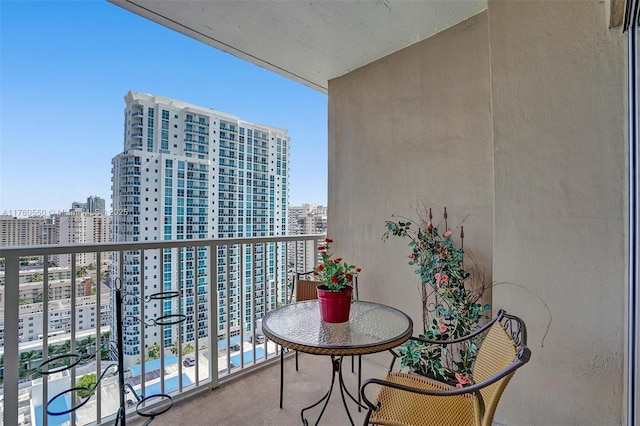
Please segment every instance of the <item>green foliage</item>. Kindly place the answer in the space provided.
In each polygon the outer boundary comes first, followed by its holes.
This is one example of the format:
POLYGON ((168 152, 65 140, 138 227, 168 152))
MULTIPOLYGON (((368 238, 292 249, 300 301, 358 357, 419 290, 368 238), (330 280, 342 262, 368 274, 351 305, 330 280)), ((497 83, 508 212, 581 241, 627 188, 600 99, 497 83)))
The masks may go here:
POLYGON ((28 281, 31 283, 32 282, 40 282, 43 280, 42 275, 42 274, 38 272, 34 272, 36 273, 32 274, 28 281))
POLYGON ((77 391, 77 395, 81 398, 85 398, 91 396, 96 390, 97 377, 95 373, 88 373, 90 374, 83 375, 77 382, 76 386, 80 388, 84 388, 86 389, 81 389, 77 391))
POLYGON ((196 352, 195 351, 195 348, 193 344, 191 343, 187 343, 187 344, 183 346, 183 350, 182 351, 183 355, 185 355, 196 352))
MULTIPOLYGON (((478 303, 485 288, 484 282, 480 286, 474 285, 471 272, 463 267, 464 249, 456 246, 450 230, 440 233, 430 220, 421 220, 417 229, 412 220, 403 218, 397 221, 385 221, 386 232, 382 235, 385 241, 391 236, 409 239, 410 256, 408 264, 415 268, 415 272, 420 278, 423 300, 423 319, 424 333, 419 336, 429 340, 446 340, 455 339, 468 335, 479 327, 479 322, 491 305, 478 303)), ((429 344, 412 340, 400 349, 401 365, 417 373, 430 376, 442 380, 450 380, 455 376, 470 377, 472 367, 478 348, 475 340, 451 347, 443 345, 429 344)), ((472 261, 474 267, 478 266, 472 261)))
POLYGON ((342 261, 342 258, 332 258, 333 254, 329 253, 330 245, 334 241, 326 237, 323 244, 317 247, 322 259, 321 263, 314 268, 313 275, 321 281, 332 291, 339 291, 343 289, 348 285, 352 285, 354 274, 361 271, 361 269, 342 261))
POLYGON ((154 343, 149 349, 148 356, 148 360, 151 360, 160 358, 160 347, 158 343, 159 342, 154 342, 154 343))

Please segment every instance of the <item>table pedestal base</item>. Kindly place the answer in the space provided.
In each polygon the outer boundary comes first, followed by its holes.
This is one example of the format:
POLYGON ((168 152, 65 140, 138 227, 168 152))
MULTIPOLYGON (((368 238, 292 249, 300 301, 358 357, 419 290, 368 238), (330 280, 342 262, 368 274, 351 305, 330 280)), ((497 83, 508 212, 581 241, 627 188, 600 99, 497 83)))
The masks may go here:
POLYGON ((331 355, 332 367, 332 378, 330 388, 320 400, 313 404, 301 410, 301 417, 304 426, 308 426, 308 422, 304 415, 304 412, 320 404, 324 401, 324 404, 320 413, 314 425, 318 425, 321 418, 328 404, 334 387, 336 376, 338 376, 338 382, 342 399, 346 412, 351 424, 354 425, 354 423, 349 410, 345 394, 354 402, 358 405, 358 411, 362 408, 368 408, 364 406, 349 392, 344 383, 342 371, 342 364, 343 356, 335 356, 331 355))

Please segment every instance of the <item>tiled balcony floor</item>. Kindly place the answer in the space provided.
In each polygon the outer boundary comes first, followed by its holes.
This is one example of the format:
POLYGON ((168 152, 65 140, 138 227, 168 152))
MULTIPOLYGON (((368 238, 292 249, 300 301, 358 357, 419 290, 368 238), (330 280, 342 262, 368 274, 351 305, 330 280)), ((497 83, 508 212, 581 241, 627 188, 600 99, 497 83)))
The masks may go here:
MULTIPOLYGON (((176 402, 171 410, 156 418, 151 425, 203 425, 232 426, 276 425, 280 426, 301 425, 300 410, 320 399, 330 386, 331 376, 331 368, 330 357, 310 355, 299 353, 299 371, 295 371, 295 357, 289 356, 285 361, 284 409, 279 409, 279 363, 268 366, 222 384, 215 390, 200 393, 176 402)), ((344 408, 336 382, 333 394, 321 420, 320 425, 342 426, 350 424, 344 408)), ((387 352, 379 355, 373 360, 362 358, 362 378, 375 377, 384 377, 391 355, 387 352)), ((357 398, 357 375, 351 372, 351 357, 345 357, 343 368, 345 383, 352 394, 357 398)), ((363 424, 365 410, 359 413, 355 404, 347 398, 355 425, 363 424)), ((314 423, 321 409, 318 405, 306 413, 310 425, 314 423)), ((138 426, 144 422, 129 415, 126 423, 138 426)))

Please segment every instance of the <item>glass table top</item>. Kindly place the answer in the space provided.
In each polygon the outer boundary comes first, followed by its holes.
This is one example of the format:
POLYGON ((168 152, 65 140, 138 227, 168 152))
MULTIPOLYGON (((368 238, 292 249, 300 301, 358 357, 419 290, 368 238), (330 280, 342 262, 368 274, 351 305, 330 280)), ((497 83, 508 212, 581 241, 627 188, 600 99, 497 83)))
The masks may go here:
POLYGON ((400 345, 412 335, 412 320, 404 313, 394 308, 379 303, 356 301, 351 304, 349 321, 342 323, 328 323, 321 321, 317 299, 286 305, 268 313, 263 320, 263 332, 268 338, 285 347, 314 354, 339 355, 350 355, 380 352, 400 345))

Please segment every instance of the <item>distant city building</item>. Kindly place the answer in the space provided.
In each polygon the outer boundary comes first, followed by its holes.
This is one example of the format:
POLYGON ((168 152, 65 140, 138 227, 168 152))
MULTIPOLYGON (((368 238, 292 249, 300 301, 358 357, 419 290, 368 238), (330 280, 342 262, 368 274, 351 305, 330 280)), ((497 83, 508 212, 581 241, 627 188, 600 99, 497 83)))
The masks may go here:
MULTIPOLYGON (((35 282, 36 281, 42 281, 41 275, 42 277, 43 268, 21 269, 19 272, 19 284, 35 282)), ((58 267, 49 267, 48 272, 49 280, 70 280, 73 275, 73 273, 70 267, 66 267, 62 268, 58 267)), ((5 271, 0 269, 0 283, 4 283, 5 271)))
POLYGON ((57 244, 59 240, 59 227, 55 220, 55 216, 48 218, 45 224, 41 225, 40 230, 40 244, 57 244))
POLYGON ((79 209, 86 212, 95 213, 101 213, 106 214, 106 206, 105 199, 101 198, 97 196, 90 196, 85 203, 74 201, 72 204, 72 210, 76 210, 79 209))
MULTIPOLYGON (((112 196, 114 241, 197 240, 215 238, 287 235, 289 137, 284 129, 247 122, 235 116, 173 99, 128 91, 125 97, 124 150, 112 159, 112 196)), ((164 337, 164 346, 169 347, 182 334, 184 343, 208 336, 209 296, 207 289, 209 252, 186 247, 179 266, 176 250, 167 249, 161 252, 146 251, 144 275, 145 294, 173 290, 183 290, 181 301, 171 300, 146 306, 145 315, 149 318, 178 313, 188 315, 183 324, 163 327, 162 333, 155 329, 133 326, 124 331, 123 346, 127 365, 140 359, 141 353, 164 337), (144 333, 145 348, 140 347, 140 333, 144 333)), ((284 280, 286 272, 284 250, 277 251, 274 243, 256 248, 255 253, 232 248, 227 262, 225 251, 219 250, 217 294, 219 303, 217 336, 239 334, 241 324, 251 326, 259 315, 284 300, 286 289, 276 289, 276 270, 284 280), (255 310, 239 308, 239 295, 266 291, 271 295, 267 300, 256 298, 255 310), (249 271, 255 259, 266 267, 256 269, 254 283, 251 276, 240 278, 240 264, 249 271)), ((115 263, 112 276, 119 276, 118 268, 122 268, 125 293, 138 293, 141 285, 140 253, 126 252, 123 266, 115 263)), ((139 315, 139 305, 125 305, 124 315, 139 315)))
MULTIPOLYGON (((48 313, 48 318, 44 318, 43 303, 24 304, 19 306, 18 331, 19 342, 27 342, 42 339, 44 330, 43 324, 47 324, 47 333, 50 338, 68 336, 71 330, 71 313, 74 308, 76 321, 76 331, 91 330, 102 327, 107 327, 111 324, 110 294, 102 294, 99 302, 100 308, 99 319, 97 312, 97 303, 95 295, 78 297, 74 306, 71 305, 71 299, 61 299, 49 302, 48 313)), ((0 342, 0 346, 4 346, 4 305, 0 305, 0 342)))
MULTIPOLYGON (((315 204, 304 204, 301 206, 289 206, 289 235, 298 235, 325 234, 327 230, 327 207, 315 204)), ((318 262, 318 255, 315 242, 296 242, 294 250, 289 249, 288 258, 289 269, 296 268, 295 272, 310 272, 318 262)))
MULTIPOLYGON (((103 243, 111 241, 111 217, 101 213, 92 213, 77 209, 55 216, 55 220, 58 230, 58 238, 57 243, 66 245, 81 244, 103 243)), ((76 266, 87 266, 93 263, 97 263, 96 253, 92 252, 82 253, 76 255, 76 266)), ((71 254, 53 255, 54 263, 60 267, 66 267, 71 265, 71 254)), ((108 253, 103 253, 102 263, 108 259, 108 253)))
POLYGON ((23 246, 49 244, 48 233, 43 230, 50 224, 50 219, 44 217, 30 218, 19 218, 7 215, 4 215, 0 217, 0 246, 4 247, 13 246, 23 246))
MULTIPOLYGON (((29 304, 38 303, 43 301, 43 281, 33 282, 24 283, 19 285, 19 298, 21 304, 29 304)), ((72 279, 50 279, 47 284, 48 290, 48 297, 49 301, 71 298, 72 292, 72 279)), ((91 295, 92 287, 92 279, 89 277, 78 277, 76 280, 76 296, 80 297, 91 295)), ((5 286, 0 286, 0 305, 4 305, 5 286)))

